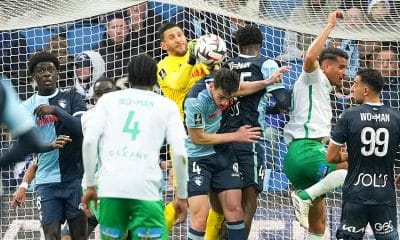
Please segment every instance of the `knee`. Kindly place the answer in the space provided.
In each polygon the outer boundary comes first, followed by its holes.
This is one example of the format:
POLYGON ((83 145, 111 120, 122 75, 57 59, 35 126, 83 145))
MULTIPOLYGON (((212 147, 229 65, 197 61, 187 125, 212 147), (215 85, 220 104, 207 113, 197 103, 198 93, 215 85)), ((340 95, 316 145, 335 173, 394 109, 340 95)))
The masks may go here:
POLYGON ((207 216, 208 212, 207 214, 203 213, 197 213, 192 215, 191 215, 190 219, 191 223, 191 227, 195 230, 198 231, 203 232, 206 230, 207 216))
POLYGON ((233 222, 243 220, 244 216, 243 215, 243 209, 240 203, 236 204, 227 204, 224 208, 224 214, 226 221, 231 222, 233 222))

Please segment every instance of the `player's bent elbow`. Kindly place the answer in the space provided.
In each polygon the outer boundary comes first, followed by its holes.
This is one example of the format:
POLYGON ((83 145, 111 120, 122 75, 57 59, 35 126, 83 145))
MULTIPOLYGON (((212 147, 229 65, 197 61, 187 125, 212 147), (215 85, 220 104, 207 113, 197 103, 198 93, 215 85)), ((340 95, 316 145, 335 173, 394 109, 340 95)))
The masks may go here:
POLYGON ((314 71, 318 66, 317 62, 316 64, 317 58, 317 56, 313 56, 312 54, 308 54, 304 57, 303 64, 303 70, 308 73, 310 73, 314 71))
POLYGON ((197 138, 193 138, 191 139, 193 143, 193 144, 198 145, 203 145, 204 143, 201 139, 197 138))
POLYGON ((193 144, 198 145, 206 145, 210 144, 208 139, 206 138, 204 134, 190 134, 190 131, 189 134, 191 140, 193 144))

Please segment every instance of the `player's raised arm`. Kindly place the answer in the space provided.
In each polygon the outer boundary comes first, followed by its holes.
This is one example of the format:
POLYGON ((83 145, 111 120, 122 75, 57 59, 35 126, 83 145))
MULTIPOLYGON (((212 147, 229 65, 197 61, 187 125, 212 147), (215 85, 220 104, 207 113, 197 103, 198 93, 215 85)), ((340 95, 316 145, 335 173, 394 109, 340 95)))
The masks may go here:
POLYGON ((343 12, 338 10, 335 11, 329 14, 328 18, 328 22, 325 27, 321 34, 312 42, 307 51, 305 54, 303 66, 303 70, 308 73, 312 72, 319 67, 318 58, 322 51, 324 47, 325 43, 328 38, 329 35, 337 24, 337 19, 343 19, 343 12))
POLYGON ((290 66, 283 66, 274 72, 268 79, 257 81, 249 82, 251 81, 241 81, 239 90, 233 95, 235 96, 244 96, 252 94, 266 88, 266 87, 282 80, 283 74, 291 69, 290 66))

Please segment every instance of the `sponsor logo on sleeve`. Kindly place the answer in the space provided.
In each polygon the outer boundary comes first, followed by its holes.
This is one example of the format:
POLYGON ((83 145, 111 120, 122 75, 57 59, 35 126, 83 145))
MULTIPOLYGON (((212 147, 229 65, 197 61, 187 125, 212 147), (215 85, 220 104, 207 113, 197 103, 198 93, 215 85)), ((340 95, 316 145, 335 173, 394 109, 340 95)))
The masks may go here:
POLYGON ((159 74, 160 78, 163 79, 166 77, 166 71, 163 69, 161 69, 158 74, 159 74))

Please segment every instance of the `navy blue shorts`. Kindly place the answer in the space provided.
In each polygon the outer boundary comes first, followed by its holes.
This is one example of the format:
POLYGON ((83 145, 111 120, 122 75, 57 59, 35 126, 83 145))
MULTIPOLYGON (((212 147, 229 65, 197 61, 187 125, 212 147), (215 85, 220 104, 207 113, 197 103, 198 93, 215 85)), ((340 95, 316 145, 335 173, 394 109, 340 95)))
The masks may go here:
POLYGON ((239 167, 243 185, 243 189, 250 186, 254 186, 260 193, 263 189, 264 177, 265 172, 264 159, 264 150, 262 146, 258 143, 254 144, 255 143, 244 143, 234 142, 230 143, 235 157, 235 160, 239 163, 239 167))
POLYGON ((85 213, 80 208, 82 194, 81 179, 68 181, 59 183, 40 184, 36 186, 36 200, 37 206, 39 213, 39 217, 42 225, 47 225, 58 221, 62 223, 66 220, 71 220, 85 213))
POLYGON ((374 233, 375 239, 380 240, 397 240, 399 239, 397 231, 397 211, 395 206, 367 205, 361 204, 347 203, 343 202, 342 207, 341 224, 336 235, 337 239, 352 240, 362 240, 364 235, 366 226, 369 223, 374 233))
POLYGON ((222 152, 204 157, 194 157, 196 158, 189 157, 189 172, 188 193, 189 197, 200 195, 207 195, 210 190, 217 193, 231 189, 241 189, 242 185, 238 165, 233 159, 232 152, 226 151, 228 152, 222 152))

